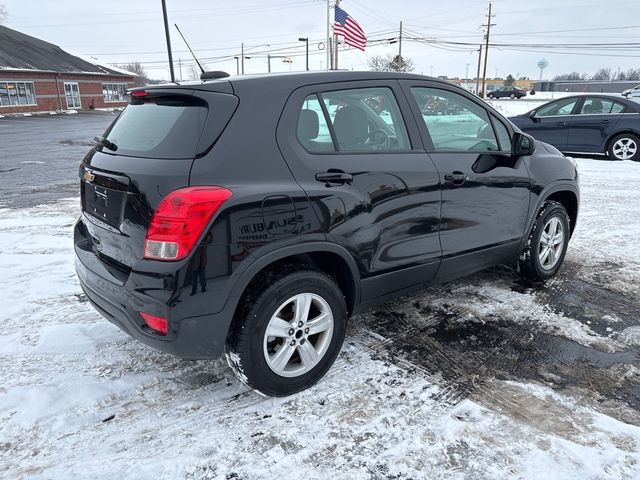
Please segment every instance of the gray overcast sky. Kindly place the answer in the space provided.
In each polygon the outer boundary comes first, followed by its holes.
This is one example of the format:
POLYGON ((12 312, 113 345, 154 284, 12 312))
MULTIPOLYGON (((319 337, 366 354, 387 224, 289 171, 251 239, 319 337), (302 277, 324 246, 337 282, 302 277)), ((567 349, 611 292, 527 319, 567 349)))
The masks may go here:
MULTIPOLYGON (((593 73, 600 67, 623 68, 640 68, 640 0, 617 0, 606 2, 599 0, 494 0, 492 42, 536 46, 526 47, 491 48, 487 76, 521 75, 535 78, 539 75, 536 64, 543 57, 550 61, 544 77, 568 72, 593 73), (638 43, 634 48, 616 47, 601 51, 592 46, 556 49, 546 46, 550 44, 582 44, 586 43, 638 43)), ((240 54, 240 43, 244 41, 247 57, 245 68, 247 73, 265 72, 267 68, 266 50, 279 50, 274 55, 292 55, 294 71, 304 69, 304 44, 296 41, 301 35, 310 37, 311 69, 326 67, 326 56, 317 48, 326 36, 326 0, 283 0, 279 1, 239 0, 228 2, 198 0, 167 0, 170 24, 177 23, 209 70, 218 69, 235 72, 236 62, 232 57, 240 54)), ((8 26, 56 44, 73 52, 94 56, 109 63, 123 63, 136 60, 141 61, 152 78, 169 78, 160 0, 63 0, 59 2, 39 0, 0 0, 9 12, 8 26)), ((398 33, 399 21, 403 20, 406 37, 434 38, 439 41, 479 44, 482 39, 481 23, 485 23, 488 2, 467 0, 451 1, 421 0, 343 0, 340 5, 362 26, 370 40, 390 38, 398 33)), ((407 38, 403 43, 403 55, 414 59, 417 73, 464 77, 467 63, 470 77, 474 77, 477 64, 477 46, 449 44, 427 45, 407 38)), ((340 68, 366 69, 367 55, 397 53, 397 45, 382 42, 367 48, 365 53, 351 49, 340 54, 340 68)), ((175 61, 182 59, 184 76, 191 60, 184 44, 172 25, 171 34, 175 61)), ((290 66, 279 59, 273 59, 272 71, 288 71, 290 66)))

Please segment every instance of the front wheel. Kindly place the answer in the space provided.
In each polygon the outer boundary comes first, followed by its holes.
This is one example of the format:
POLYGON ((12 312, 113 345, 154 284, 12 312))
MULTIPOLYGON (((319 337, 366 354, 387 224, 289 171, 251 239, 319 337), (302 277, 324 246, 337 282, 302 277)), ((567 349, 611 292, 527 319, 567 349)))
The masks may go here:
POLYGON ((512 93, 511 95, 510 93, 510 98, 513 99, 517 98, 516 97, 516 95, 512 93))
POLYGON ((570 237, 570 219, 563 205, 554 201, 547 201, 540 211, 524 249, 518 261, 518 270, 525 278, 543 281, 553 277, 562 265, 570 237))
POLYGON ((609 143, 607 154, 610 159, 621 160, 627 160, 640 161, 640 140, 636 135, 624 133, 614 137, 609 143))
POLYGON ((347 314, 345 298, 333 279, 324 273, 311 267, 290 265, 282 267, 278 272, 264 272, 251 284, 241 303, 227 341, 226 352, 227 361, 238 377, 251 388, 270 396, 286 396, 310 387, 323 377, 334 362, 341 349, 345 334, 347 314))

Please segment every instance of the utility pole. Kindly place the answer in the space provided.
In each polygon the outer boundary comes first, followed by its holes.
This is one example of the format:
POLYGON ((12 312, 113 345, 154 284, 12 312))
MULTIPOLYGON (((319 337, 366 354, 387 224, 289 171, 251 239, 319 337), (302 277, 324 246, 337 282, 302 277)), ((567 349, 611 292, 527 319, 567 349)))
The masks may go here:
POLYGON ((326 40, 325 49, 327 54, 326 59, 327 62, 326 65, 327 70, 330 70, 332 67, 332 59, 331 57, 332 53, 330 37, 330 0, 327 0, 327 15, 326 36, 326 40))
POLYGON ((399 48, 398 53, 399 59, 399 63, 402 63, 402 37, 403 27, 403 23, 404 22, 400 21, 399 34, 399 48))
POLYGON ((482 56, 482 45, 479 46, 478 55, 478 61, 476 79, 476 86, 475 91, 476 95, 479 95, 480 79, 481 64, 482 56))
POLYGON ((487 24, 482 26, 487 28, 485 39, 486 40, 485 47, 483 74, 482 88, 480 97, 484 99, 486 84, 486 76, 488 57, 489 49, 490 33, 491 27, 496 25, 491 23, 492 16, 492 5, 489 1, 489 5, 487 17, 487 24))
POLYGON ((173 64, 169 29, 166 5, 166 0, 161 0, 163 13, 165 32, 169 63, 171 83, 175 83, 175 76, 173 64))
POLYGON ((268 54, 268 73, 271 73, 271 54, 268 54))
POLYGON ((465 77, 465 81, 468 81, 469 79, 469 71, 470 63, 466 63, 465 77))
POLYGON ((239 75, 240 73, 240 66, 239 61, 240 63, 240 57, 238 56, 234 56, 234 58, 236 61, 236 75, 239 75))
MULTIPOLYGON (((245 72, 244 65, 244 58, 245 60, 244 53, 244 45, 245 44, 241 43, 241 73, 243 76, 245 72)), ((485 70, 486 68, 486 62, 485 64, 485 70)))
POLYGON ((181 60, 179 57, 179 75, 181 83, 183 81, 182 72, 181 64, 181 60))

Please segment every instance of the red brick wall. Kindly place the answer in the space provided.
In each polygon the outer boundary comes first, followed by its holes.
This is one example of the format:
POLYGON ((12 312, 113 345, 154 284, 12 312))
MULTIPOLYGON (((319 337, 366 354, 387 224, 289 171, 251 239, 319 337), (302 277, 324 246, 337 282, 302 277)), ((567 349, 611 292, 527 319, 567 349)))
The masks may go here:
POLYGON ((20 72, 0 71, 0 81, 33 81, 36 97, 37 105, 0 106, 0 114, 24 113, 61 110, 66 110, 67 106, 64 94, 64 82, 78 82, 81 98, 82 110, 89 109, 92 104, 94 108, 112 108, 125 106, 127 102, 105 102, 102 91, 102 83, 127 83, 129 89, 134 86, 134 77, 104 75, 52 73, 32 72, 20 72))

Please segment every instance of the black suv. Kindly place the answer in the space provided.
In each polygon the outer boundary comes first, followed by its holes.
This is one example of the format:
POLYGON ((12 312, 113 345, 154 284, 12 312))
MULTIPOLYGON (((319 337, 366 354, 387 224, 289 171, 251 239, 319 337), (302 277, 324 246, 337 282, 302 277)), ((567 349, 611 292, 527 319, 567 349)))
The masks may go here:
POLYGON ((348 317, 381 302, 436 283, 448 281, 497 264, 515 264, 521 273, 532 279, 549 279, 560 267, 578 215, 579 194, 576 165, 554 148, 522 133, 496 111, 461 88, 439 80, 416 75, 374 72, 322 72, 221 78, 210 81, 144 87, 130 92, 128 105, 80 164, 82 214, 75 227, 76 269, 84 292, 99 312, 130 335, 151 346, 187 358, 213 358, 225 352, 230 366, 247 385, 269 395, 287 395, 312 385, 327 372, 341 349, 348 317))

